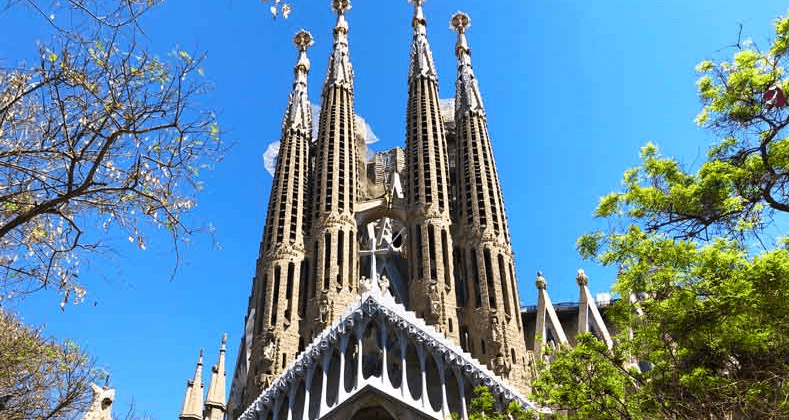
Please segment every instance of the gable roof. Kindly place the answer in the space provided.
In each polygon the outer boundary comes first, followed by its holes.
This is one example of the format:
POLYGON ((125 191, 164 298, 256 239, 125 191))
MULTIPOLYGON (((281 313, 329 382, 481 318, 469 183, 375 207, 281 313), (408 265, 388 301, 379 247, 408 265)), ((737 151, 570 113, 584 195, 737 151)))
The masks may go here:
MULTIPOLYGON (((488 386, 495 398, 505 401, 516 401, 525 408, 541 412, 550 411, 523 397, 508 384, 459 347, 451 342, 440 332, 400 304, 387 292, 382 294, 376 284, 372 289, 364 292, 343 314, 317 336, 296 358, 277 379, 253 401, 240 416, 238 420, 256 420, 261 412, 274 410, 276 403, 289 393, 308 372, 312 372, 337 348, 343 339, 347 340, 359 325, 365 325, 371 321, 385 322, 387 329, 392 328, 406 338, 412 340, 430 353, 437 360, 442 360, 445 366, 461 376, 473 386, 482 385, 488 386)), ((342 398, 351 398, 355 391, 339 397, 335 407, 343 403, 342 398)), ((357 391, 369 382, 357 386, 357 391)), ((382 387, 384 392, 395 390, 382 387)), ((402 392, 398 391, 394 396, 400 397, 402 392)), ((405 385, 402 379, 401 387, 405 385)))

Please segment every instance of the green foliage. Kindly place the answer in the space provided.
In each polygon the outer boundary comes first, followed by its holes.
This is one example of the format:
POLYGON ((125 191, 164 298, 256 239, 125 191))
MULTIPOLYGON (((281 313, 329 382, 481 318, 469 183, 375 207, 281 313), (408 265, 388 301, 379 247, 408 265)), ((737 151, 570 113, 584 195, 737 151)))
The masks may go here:
POLYGON ((775 107, 762 100, 763 93, 775 84, 787 92, 789 81, 785 77, 786 53, 789 40, 789 16, 775 21, 775 40, 766 53, 747 42, 728 62, 703 61, 696 68, 701 74, 697 84, 702 107, 697 123, 721 135, 722 140, 708 149, 707 158, 696 171, 685 170, 678 160, 662 156, 655 144, 646 144, 641 151, 641 164, 624 172, 622 190, 602 197, 594 215, 618 221, 609 225, 625 227, 583 235, 576 244, 582 257, 619 269, 613 291, 623 297, 609 308, 608 316, 618 332, 613 351, 589 334, 578 337, 578 346, 557 350, 534 384, 535 399, 559 409, 562 416, 575 419, 598 418, 789 418, 789 253, 786 238, 772 247, 762 241, 765 231, 774 227, 773 220, 784 220, 789 209, 789 116, 786 107, 775 107), (752 249, 753 243, 761 243, 761 249, 752 249))
MULTIPOLYGON (((534 418, 533 414, 527 411, 515 401, 510 401, 505 412, 500 412, 495 407, 495 400, 488 387, 480 385, 474 389, 475 397, 469 402, 468 415, 468 420, 524 420, 534 418)), ((460 420, 461 416, 457 413, 452 413, 450 417, 454 420, 460 420)))
POLYGON ((17 318, 0 309, 0 396, 2 400, 0 407, 0 418, 7 420, 47 419, 56 420, 65 420, 77 418, 89 407, 92 394, 89 383, 97 381, 106 373, 95 369, 92 359, 73 342, 67 340, 62 343, 43 337, 37 329, 23 325, 17 318))

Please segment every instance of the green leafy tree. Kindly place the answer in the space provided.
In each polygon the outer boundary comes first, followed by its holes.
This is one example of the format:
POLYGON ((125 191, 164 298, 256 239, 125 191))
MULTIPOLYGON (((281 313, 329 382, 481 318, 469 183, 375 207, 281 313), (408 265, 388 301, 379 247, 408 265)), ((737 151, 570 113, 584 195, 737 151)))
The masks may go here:
POLYGON ((50 287, 62 293, 62 306, 71 301, 79 302, 86 288, 77 281, 84 255, 107 249, 102 242, 106 234, 121 235, 143 250, 148 244, 146 232, 159 228, 170 233, 177 253, 179 240, 196 229, 184 218, 196 205, 196 195, 202 188, 200 172, 211 167, 224 151, 214 114, 195 105, 197 98, 210 87, 202 75, 201 55, 179 50, 162 59, 135 41, 139 32, 137 18, 156 2, 148 0, 72 0, 54 3, 53 15, 69 15, 69 19, 51 19, 36 1, 6 1, 5 7, 29 7, 53 25, 53 39, 41 43, 34 66, 22 64, 0 69, 0 295, 6 298, 50 287), (69 22, 67 26, 57 26, 60 21, 69 22))
MULTIPOLYGON (((468 420, 523 420, 535 418, 534 416, 526 410, 515 401, 510 401, 504 413, 497 410, 495 406, 495 400, 488 387, 481 385, 474 388, 474 398, 469 402, 468 415, 468 420)), ((450 417, 454 420, 460 420, 460 416, 456 413, 452 413, 450 417)))
POLYGON ((89 383, 102 380, 102 372, 94 368, 94 363, 88 354, 71 342, 59 342, 42 336, 40 330, 23 325, 19 320, 7 312, 0 310, 0 418, 11 420, 46 419, 74 419, 90 405, 92 394, 89 383))
POLYGON ((770 235, 783 229, 789 207, 789 111, 763 98, 768 89, 789 89, 785 73, 789 40, 789 17, 775 20, 775 39, 766 51, 749 42, 735 53, 731 61, 704 61, 696 69, 701 73, 698 86, 703 107, 696 121, 723 139, 709 149, 706 161, 695 171, 684 170, 677 160, 661 156, 656 146, 648 143, 641 151, 642 164, 625 172, 623 179, 624 190, 602 197, 595 214, 625 228, 585 235, 577 241, 582 256, 619 268, 613 290, 621 296, 610 315, 618 331, 618 346, 612 353, 590 336, 582 337, 577 348, 559 350, 536 384, 535 395, 541 402, 565 409, 570 418, 789 418, 789 253, 786 239, 769 242, 770 235))

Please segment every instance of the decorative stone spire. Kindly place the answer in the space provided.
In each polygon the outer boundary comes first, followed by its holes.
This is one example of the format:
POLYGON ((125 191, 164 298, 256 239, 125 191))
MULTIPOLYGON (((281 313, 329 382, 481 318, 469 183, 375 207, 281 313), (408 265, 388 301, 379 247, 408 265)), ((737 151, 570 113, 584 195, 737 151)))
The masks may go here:
POLYGON ((225 386, 226 382, 225 359, 227 336, 226 332, 222 338, 218 361, 216 365, 212 367, 212 373, 205 404, 205 411, 206 413, 205 420, 223 420, 226 406, 225 401, 225 386))
MULTIPOLYGON (((353 72, 349 57, 348 26, 345 15, 351 7, 349 0, 333 0, 332 7, 337 14, 337 22, 333 30, 334 42, 322 91, 318 134, 311 157, 313 172, 309 203, 312 207, 311 217, 309 221, 310 236, 307 242, 308 264, 311 269, 305 290, 310 293, 300 295, 299 301, 305 303, 307 307, 301 323, 301 336, 309 338, 317 334, 333 321, 335 316, 341 314, 353 299, 352 289, 358 285, 358 253, 356 249, 357 228, 354 208, 358 195, 360 161, 355 136, 355 121, 353 83, 353 72)), ((296 352, 290 351, 288 358, 296 352)))
POLYGON ((203 420, 203 415, 202 411, 203 407, 203 390, 202 377, 203 355, 203 348, 201 348, 195 372, 194 378, 188 381, 183 406, 179 418, 181 420, 192 419, 203 420))
MULTIPOLYGON (((248 316, 254 323, 252 337, 245 337, 245 342, 251 338, 253 348, 246 377, 248 393, 244 396, 246 404, 268 385, 282 367, 282 363, 273 363, 293 356, 298 348, 299 334, 296 324, 303 314, 303 305, 299 305, 299 297, 305 287, 306 278, 305 239, 309 212, 307 194, 309 186, 309 149, 312 142, 312 113, 307 90, 307 75, 311 67, 305 51, 314 43, 309 32, 302 30, 295 35, 293 41, 298 51, 298 59, 294 68, 294 83, 283 120, 282 132, 276 168, 273 178, 260 254, 258 261, 248 316)), ((215 402, 224 402, 224 367, 220 368, 222 392, 217 390, 215 402)))
POLYGON ((458 33, 458 39, 456 43, 455 50, 458 61, 458 76, 456 84, 456 91, 455 114, 458 118, 468 111, 474 111, 484 113, 484 108, 477 80, 475 76, 471 62, 471 54, 465 34, 465 32, 470 26, 470 19, 468 15, 462 12, 457 12, 452 17, 450 23, 451 27, 458 33))
POLYGON ((423 13, 422 4, 425 0, 408 0, 415 6, 414 11, 414 16, 412 21, 412 25, 414 29, 414 38, 411 49, 411 59, 409 71, 409 80, 415 76, 419 75, 432 78, 437 80, 437 76, 431 50, 428 43, 426 35, 426 20, 423 13))
POLYGON ((406 124, 406 151, 408 170, 406 193, 410 217, 407 221, 410 243, 410 278, 409 295, 413 310, 454 342, 459 342, 458 318, 453 270, 453 247, 451 235, 449 159, 446 134, 441 116, 437 78, 431 51, 426 36, 426 23, 422 9, 423 0, 411 0, 415 7, 412 23, 414 30, 410 59, 406 124))
POLYGON ((324 87, 324 92, 329 86, 336 85, 342 85, 352 91, 353 87, 353 72, 349 57, 348 36, 349 27, 345 17, 345 13, 352 8, 349 0, 332 0, 332 8, 337 14, 337 21, 333 30, 334 40, 332 53, 330 57, 329 66, 324 87))
POLYGON ((309 31, 301 30, 295 36, 293 41, 299 51, 298 60, 294 68, 294 82, 292 91, 290 95, 282 126, 283 134, 285 134, 288 129, 306 131, 311 131, 312 113, 307 91, 307 76, 310 70, 310 61, 307 57, 306 53, 307 49, 313 45, 313 39, 309 31))

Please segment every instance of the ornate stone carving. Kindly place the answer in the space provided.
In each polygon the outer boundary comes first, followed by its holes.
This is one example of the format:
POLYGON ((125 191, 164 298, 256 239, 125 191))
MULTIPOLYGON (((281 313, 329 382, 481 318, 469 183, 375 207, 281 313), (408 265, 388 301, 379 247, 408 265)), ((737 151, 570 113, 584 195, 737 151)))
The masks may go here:
POLYGON ((440 291, 438 285, 436 281, 430 281, 428 285, 428 313, 426 317, 428 321, 433 323, 440 319, 442 314, 441 296, 440 291))
POLYGON ((511 370, 511 362, 504 356, 499 352, 494 358, 490 360, 488 368, 493 371, 498 376, 505 379, 509 379, 509 374, 511 370))
POLYGON ((111 420, 111 411, 115 396, 115 390, 104 387, 100 387, 92 383, 90 385, 93 392, 93 399, 90 407, 82 419, 83 420, 111 420))
POLYGON ((268 330, 258 337, 259 347, 258 346, 262 369, 266 370, 271 367, 274 362, 276 357, 277 347, 276 337, 273 328, 269 328, 268 330))
POLYGON ((318 315, 315 320, 319 329, 325 328, 329 321, 331 315, 330 313, 332 302, 328 298, 327 293, 323 292, 320 298, 318 308, 318 315))
POLYGON ((385 275, 381 275, 378 280, 378 285, 382 296, 389 293, 389 280, 387 276, 385 275))
POLYGON ((362 276, 359 283, 359 291, 360 295, 362 295, 368 293, 372 290, 372 279, 368 279, 366 276, 362 276))
POLYGON ((490 324, 491 338, 492 344, 496 347, 495 351, 498 351, 501 347, 503 343, 503 336, 498 318, 496 315, 492 315, 491 318, 490 324))

